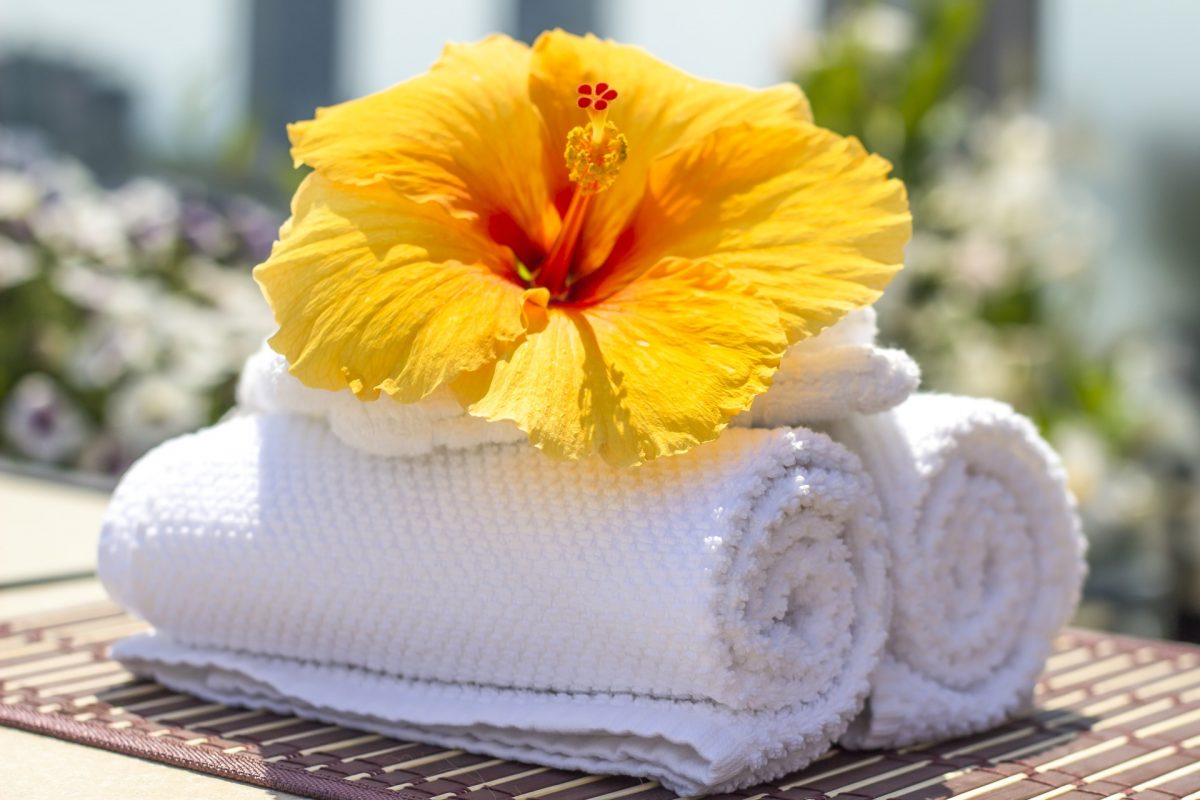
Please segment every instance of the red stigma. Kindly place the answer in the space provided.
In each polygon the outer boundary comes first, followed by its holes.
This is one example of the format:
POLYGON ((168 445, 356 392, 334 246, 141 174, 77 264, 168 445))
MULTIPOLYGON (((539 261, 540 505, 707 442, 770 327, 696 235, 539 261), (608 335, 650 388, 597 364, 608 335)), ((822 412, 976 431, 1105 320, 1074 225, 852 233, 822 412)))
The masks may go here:
POLYGON ((577 86, 577 92, 580 96, 577 100, 577 106, 582 109, 590 109, 594 111, 605 111, 612 102, 618 97, 618 93, 605 82, 598 82, 593 88, 592 84, 582 83, 577 86))

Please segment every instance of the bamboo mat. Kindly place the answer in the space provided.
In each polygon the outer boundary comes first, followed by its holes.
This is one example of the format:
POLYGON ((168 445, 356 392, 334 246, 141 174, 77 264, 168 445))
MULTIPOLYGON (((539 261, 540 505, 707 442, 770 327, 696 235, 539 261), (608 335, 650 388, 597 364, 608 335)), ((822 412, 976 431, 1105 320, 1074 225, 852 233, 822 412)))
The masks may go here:
MULTIPOLYGON (((107 602, 0 621, 0 724, 314 798, 377 798, 503 800, 668 800, 676 796, 653 781, 570 772, 398 740, 297 718, 219 705, 175 692, 132 675, 106 656, 108 643, 145 627, 107 602)), ((800 773, 723 798, 799 800, 830 797, 865 798, 1027 800, 1057 798, 1200 798, 1200 648, 1071 630, 1061 636, 1038 691, 1038 710, 1031 716, 974 737, 892 751, 849 753, 835 750, 800 773)))

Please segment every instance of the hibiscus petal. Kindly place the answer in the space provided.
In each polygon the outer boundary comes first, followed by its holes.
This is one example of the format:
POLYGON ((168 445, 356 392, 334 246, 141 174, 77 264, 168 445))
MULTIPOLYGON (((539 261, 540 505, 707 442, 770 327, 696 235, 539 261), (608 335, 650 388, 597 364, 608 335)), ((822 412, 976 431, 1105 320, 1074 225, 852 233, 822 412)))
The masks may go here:
POLYGON ((255 276, 273 309, 280 328, 269 344, 288 358, 293 373, 309 386, 333 391, 349 387, 363 399, 375 399, 381 390, 404 402, 416 401, 463 372, 475 370, 508 352, 549 300, 545 290, 526 290, 501 276, 505 254, 489 241, 436 207, 409 202, 385 185, 358 187, 336 184, 315 173, 308 176, 293 199, 293 214, 268 260, 256 268, 255 276))
POLYGON ((667 151, 689 144, 723 126, 748 118, 768 124, 783 121, 811 121, 811 110, 801 90, 792 83, 761 90, 702 80, 656 59, 641 48, 601 40, 591 35, 580 37, 558 30, 541 35, 534 45, 530 77, 530 96, 539 109, 546 126, 545 141, 549 149, 547 169, 554 186, 561 189, 569 186, 562 153, 568 131, 588 119, 577 107, 577 85, 604 81, 619 92, 619 98, 609 106, 608 117, 628 139, 628 157, 614 186, 596 197, 582 236, 581 271, 586 272, 602 263, 642 197, 648 165, 667 151))
POLYGON ((723 128, 654 162, 650 167, 646 195, 629 230, 630 251, 620 254, 622 268, 613 274, 610 287, 632 279, 665 256, 711 259, 754 287, 759 296, 771 299, 779 309, 791 343, 813 335, 849 311, 873 303, 902 264, 904 247, 911 234, 911 218, 903 183, 887 177, 892 166, 882 158, 868 154, 859 143, 806 123, 772 126, 745 124, 723 128))
POLYGON ((550 306, 545 329, 529 335, 507 359, 459 379, 451 386, 471 414, 493 420, 514 420, 536 446, 553 455, 574 459, 598 453, 613 466, 626 466, 682 451, 715 438, 731 419, 768 387, 787 344, 774 304, 756 296, 749 287, 712 263, 665 260, 598 306, 550 306))
POLYGON ((340 183, 367 184, 385 180, 414 200, 439 202, 461 219, 481 219, 486 226, 493 217, 511 216, 519 228, 545 248, 556 231, 543 229, 549 207, 546 180, 541 176, 545 148, 540 120, 528 96, 529 47, 498 34, 471 45, 448 45, 430 72, 380 92, 317 111, 316 118, 288 126, 296 162, 310 165, 325 176, 340 183))

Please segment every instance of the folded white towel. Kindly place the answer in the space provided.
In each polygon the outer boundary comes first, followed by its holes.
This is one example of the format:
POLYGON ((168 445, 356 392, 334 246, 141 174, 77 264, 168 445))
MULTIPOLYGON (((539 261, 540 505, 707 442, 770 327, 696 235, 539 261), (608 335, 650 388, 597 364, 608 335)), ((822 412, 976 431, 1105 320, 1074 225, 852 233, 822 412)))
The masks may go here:
MULTIPOLYGON (((264 345, 246 364, 239 383, 238 403, 245 410, 261 413, 296 413, 325 419, 336 436, 354 448, 378 455, 415 456, 440 448, 467 448, 482 444, 525 441, 525 434, 510 422, 491 423, 466 414, 447 388, 440 389, 418 403, 400 404, 384 397, 374 402, 360 402, 347 390, 338 392, 310 389, 289 373, 286 359, 264 345)), ((880 348, 874 344, 877 331, 875 311, 870 307, 854 311, 819 335, 794 345, 784 357, 771 388, 756 399, 751 409, 732 420, 732 426, 769 428, 801 426, 857 413, 868 414, 889 410, 909 396, 919 384, 919 369, 903 351, 880 348)))
POLYGON ((888 627, 886 552, 878 502, 856 456, 823 435, 801 430, 735 430, 684 455, 619 472, 595 461, 557 463, 524 444, 440 451, 410 459, 369 456, 342 444, 322 422, 294 415, 246 415, 163 445, 132 467, 115 494, 102 534, 99 574, 114 597, 157 629, 117 645, 115 656, 168 685, 224 702, 266 707, 444 745, 569 768, 649 776, 682 793, 742 787, 798 769, 826 750, 859 712, 888 627))
POLYGON ((890 531, 895 609, 886 651, 875 677, 867 709, 843 740, 848 745, 867 748, 897 746, 985 730, 1026 706, 1058 630, 1068 621, 1077 603, 1084 571, 1084 543, 1059 460, 1028 420, 1000 402, 939 395, 916 395, 888 414, 842 421, 831 427, 834 437, 858 452, 877 486, 890 531))

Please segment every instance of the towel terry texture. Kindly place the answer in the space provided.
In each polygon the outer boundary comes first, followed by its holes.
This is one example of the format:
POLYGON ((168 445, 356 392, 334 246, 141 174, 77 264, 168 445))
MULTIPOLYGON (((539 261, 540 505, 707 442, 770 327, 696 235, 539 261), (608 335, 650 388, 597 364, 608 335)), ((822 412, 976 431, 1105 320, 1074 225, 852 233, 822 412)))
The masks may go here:
POLYGON ((825 436, 803 430, 733 429, 687 454, 619 472, 597 462, 556 463, 523 442, 386 459, 350 448, 320 420, 293 414, 247 414, 160 446, 131 469, 116 492, 102 532, 99 573, 113 596, 155 629, 116 645, 115 656, 170 686, 224 702, 271 708, 390 734, 555 766, 655 777, 678 793, 731 790, 798 770, 826 750, 859 712, 886 635, 890 605, 883 523, 875 492, 857 457, 825 436))
MULTIPOLYGON (((461 449, 483 444, 525 441, 526 437, 511 421, 490 422, 468 415, 445 387, 416 403, 402 404, 383 397, 373 402, 360 402, 348 390, 332 392, 307 388, 289 373, 286 359, 264 345, 247 363, 238 386, 238 403, 243 409, 260 413, 293 413, 324 419, 337 437, 354 448, 378 455, 403 456, 421 455, 440 448, 461 449)), ((919 370, 907 353, 875 346, 877 328, 874 308, 856 310, 822 333, 792 346, 784 357, 770 389, 757 398, 751 408, 734 419, 731 426, 769 428, 798 426, 836 419, 853 413, 872 414, 897 406, 915 390, 919 382, 919 370)))
POLYGON ((844 738, 843 743, 864 748, 904 746, 919 741, 969 734, 989 728, 1027 706, 1056 634, 1074 612, 1084 573, 1084 542, 1060 461, 1028 420, 1000 402, 942 395, 917 395, 889 413, 835 423, 832 435, 859 453, 877 488, 889 527, 894 610, 888 643, 875 677, 867 709, 844 738))

